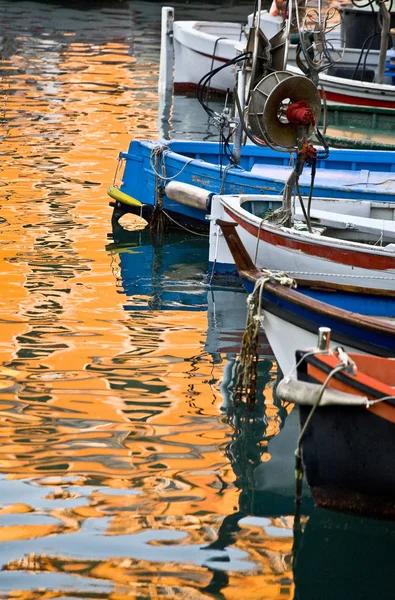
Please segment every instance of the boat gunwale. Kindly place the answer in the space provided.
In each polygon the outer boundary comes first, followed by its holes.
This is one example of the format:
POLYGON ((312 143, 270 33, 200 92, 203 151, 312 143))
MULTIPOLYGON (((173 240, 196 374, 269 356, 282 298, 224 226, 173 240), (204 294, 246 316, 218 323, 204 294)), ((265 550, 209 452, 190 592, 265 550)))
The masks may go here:
MULTIPOLYGON (((251 213, 235 202, 236 207, 233 206, 230 199, 238 197, 237 195, 233 196, 230 195, 226 196, 220 196, 220 201, 228 215, 235 220, 244 229, 248 231, 243 225, 243 220, 251 226, 256 228, 261 240, 264 231, 297 242, 309 243, 315 245, 347 250, 350 245, 353 252, 360 252, 379 257, 393 258, 395 270, 395 250, 386 250, 386 247, 372 246, 363 242, 348 241, 323 235, 318 235, 304 231, 299 231, 293 228, 288 228, 272 224, 264 219, 251 213), (225 197, 230 198, 226 202, 225 197)), ((269 194, 263 197, 268 199, 276 197, 269 194)), ((394 221, 389 222, 394 223, 394 221)))

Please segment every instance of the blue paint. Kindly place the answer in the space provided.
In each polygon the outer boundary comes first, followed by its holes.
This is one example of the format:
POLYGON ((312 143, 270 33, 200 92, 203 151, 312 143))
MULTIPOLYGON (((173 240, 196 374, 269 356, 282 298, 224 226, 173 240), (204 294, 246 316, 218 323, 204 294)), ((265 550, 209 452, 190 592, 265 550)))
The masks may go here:
MULTIPOLYGON (((128 297, 123 306, 126 311, 159 310, 174 310, 203 311, 207 310, 207 239, 192 237, 178 233, 168 234, 164 243, 153 243, 148 229, 141 232, 129 232, 127 248, 123 246, 118 247, 119 267, 120 278, 117 292, 128 297)), ((112 248, 118 249, 115 243, 112 248)))
MULTIPOLYGON (((205 189, 209 192, 238 193, 260 194, 271 193, 281 193, 286 179, 290 172, 289 155, 266 148, 247 145, 243 149, 240 168, 232 167, 227 171, 224 184, 222 178, 227 160, 223 157, 222 169, 220 165, 219 143, 209 142, 170 141, 165 143, 170 150, 165 156, 166 177, 205 189), (194 159, 191 163, 187 164, 190 159, 194 159)), ((314 189, 316 196, 334 198, 339 197, 380 201, 395 201, 395 153, 388 151, 376 151, 345 149, 331 149, 329 157, 325 160, 320 160, 314 189), (376 175, 385 183, 378 185, 363 183, 376 175)), ((158 145, 158 141, 132 141, 128 152, 120 155, 126 162, 121 190, 144 203, 150 205, 155 204, 155 176, 150 163, 151 151, 158 145)), ((199 220, 204 220, 206 211, 188 207, 171 200, 165 196, 163 200, 165 210, 199 220)), ((301 181, 301 189, 304 194, 309 193, 310 175, 310 168, 305 168, 301 181)))
MULTIPOLYGON (((267 289, 263 289, 262 296, 262 303, 265 308, 269 308, 270 303, 288 313, 284 316, 289 322, 293 322, 295 317, 305 321, 316 330, 320 327, 329 327, 332 331, 332 336, 335 341, 337 336, 345 336, 351 340, 355 346, 362 348, 369 345, 378 352, 382 351, 395 353, 395 336, 391 333, 379 333, 369 331, 357 322, 351 323, 345 323, 330 314, 323 314, 316 312, 312 306, 308 307, 300 306, 271 294, 267 289)), ((327 292, 314 290, 299 289, 297 293, 325 302, 329 306, 347 310, 351 312, 370 316, 395 317, 395 298, 389 298, 359 293, 327 292)), ((254 284, 244 279, 243 283, 249 293, 253 290, 254 284)))

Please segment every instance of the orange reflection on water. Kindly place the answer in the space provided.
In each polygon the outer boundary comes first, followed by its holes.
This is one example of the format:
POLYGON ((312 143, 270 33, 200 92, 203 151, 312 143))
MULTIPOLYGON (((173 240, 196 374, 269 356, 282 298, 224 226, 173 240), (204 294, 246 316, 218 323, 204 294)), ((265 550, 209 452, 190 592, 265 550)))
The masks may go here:
MULTIPOLYGON (((0 343, 0 444, 0 540, 8 544, 1 555, 3 588, 14 598, 96 597, 117 599, 136 597, 167 598, 175 597, 210 598, 217 592, 228 598, 283 598, 292 595, 291 557, 292 522, 269 517, 253 524, 232 517, 239 512, 240 491, 228 450, 234 430, 224 409, 220 386, 227 357, 219 353, 215 358, 205 350, 207 311, 125 310, 117 259, 105 249, 111 229, 106 189, 112 182, 118 151, 126 149, 132 136, 155 138, 157 114, 158 32, 149 17, 124 26, 129 33, 98 43, 85 32, 88 22, 74 35, 58 16, 59 31, 42 16, 45 35, 16 37, 17 49, 2 60, 5 95, 3 120, 0 260, 2 281, 0 343), (145 43, 153 47, 148 58, 140 50, 145 43)), ((267 411, 269 436, 279 431, 279 418, 269 390, 267 411)))

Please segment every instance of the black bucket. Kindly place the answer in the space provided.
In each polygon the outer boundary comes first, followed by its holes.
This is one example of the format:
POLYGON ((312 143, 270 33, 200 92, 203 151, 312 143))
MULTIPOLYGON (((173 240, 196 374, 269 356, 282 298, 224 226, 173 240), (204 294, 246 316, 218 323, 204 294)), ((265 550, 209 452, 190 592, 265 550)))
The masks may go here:
MULTIPOLYGON (((366 39, 371 35, 377 32, 372 41, 371 47, 370 42, 366 42, 366 46, 376 50, 380 49, 380 30, 378 22, 378 11, 356 9, 348 8, 341 9, 343 20, 343 31, 345 38, 346 47, 351 48, 362 48, 366 39)), ((395 27, 395 13, 391 13, 391 17, 390 28, 395 27)), ((393 46, 389 35, 389 47, 393 46)))

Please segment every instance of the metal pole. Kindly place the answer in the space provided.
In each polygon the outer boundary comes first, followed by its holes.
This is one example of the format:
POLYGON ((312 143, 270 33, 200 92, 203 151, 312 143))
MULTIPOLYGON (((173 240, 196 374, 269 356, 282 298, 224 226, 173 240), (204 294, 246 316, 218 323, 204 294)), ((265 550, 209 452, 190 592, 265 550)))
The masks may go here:
POLYGON ((158 128, 159 134, 162 139, 168 139, 170 134, 170 119, 172 110, 173 98, 173 75, 174 59, 173 36, 174 10, 172 7, 162 7, 161 34, 160 63, 159 69, 158 86, 159 105, 158 108, 158 128))
POLYGON ((235 159, 238 165, 240 163, 242 134, 243 130, 241 123, 244 115, 239 113, 238 105, 239 105, 242 111, 244 110, 245 102, 245 81, 244 60, 243 63, 239 64, 237 72, 237 88, 234 92, 238 95, 239 103, 236 103, 236 115, 239 121, 234 135, 234 145, 233 152, 235 159))

